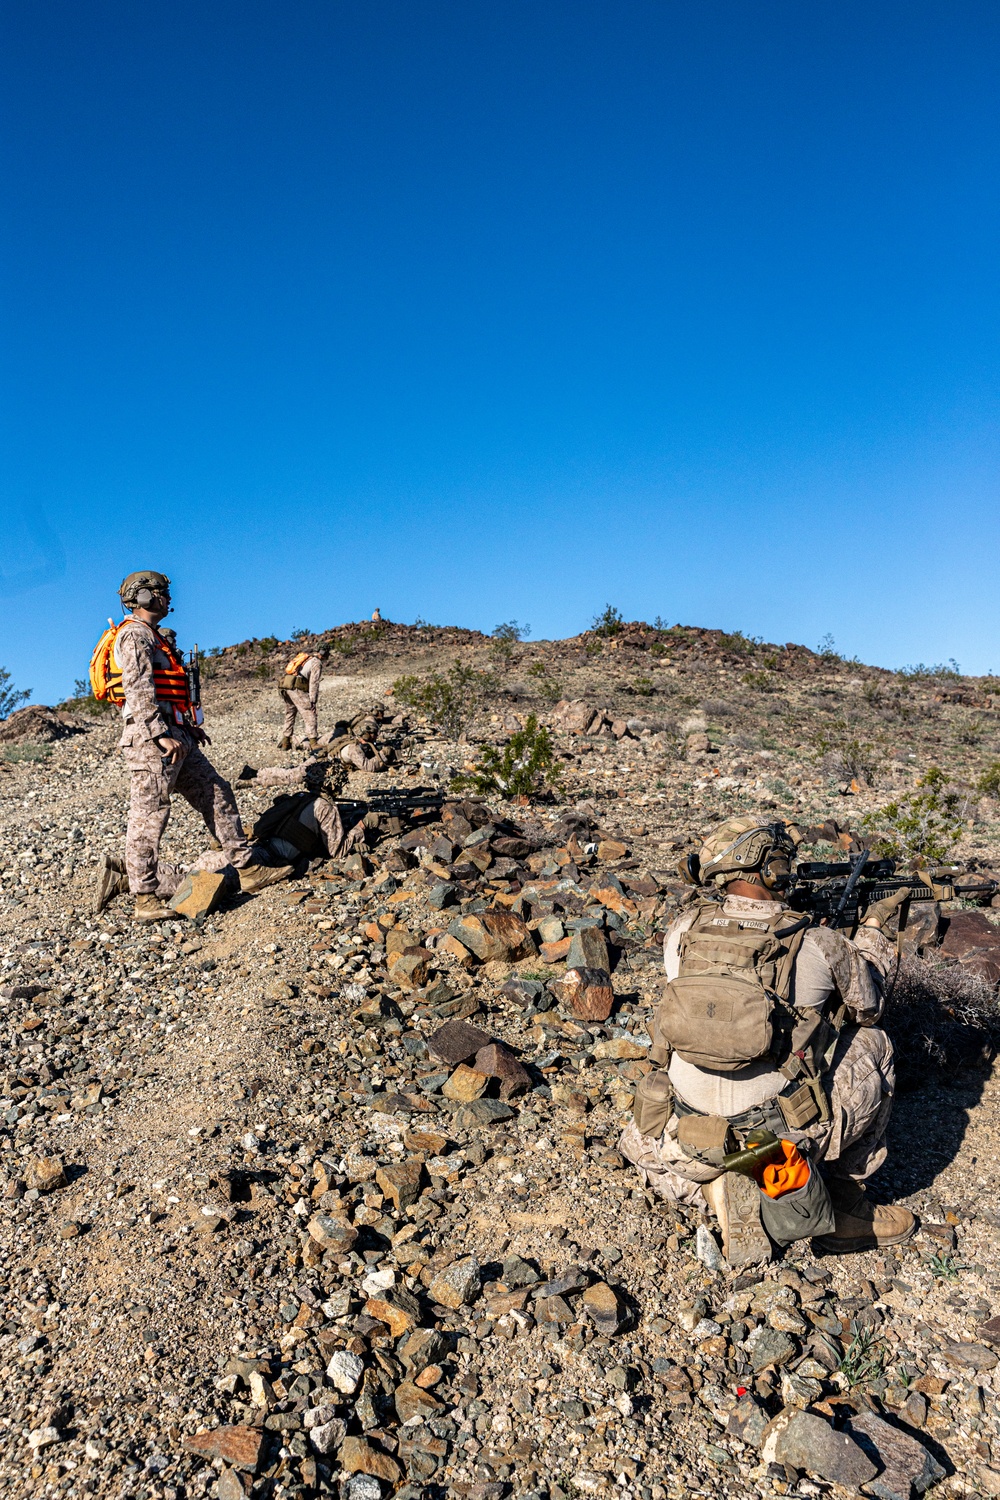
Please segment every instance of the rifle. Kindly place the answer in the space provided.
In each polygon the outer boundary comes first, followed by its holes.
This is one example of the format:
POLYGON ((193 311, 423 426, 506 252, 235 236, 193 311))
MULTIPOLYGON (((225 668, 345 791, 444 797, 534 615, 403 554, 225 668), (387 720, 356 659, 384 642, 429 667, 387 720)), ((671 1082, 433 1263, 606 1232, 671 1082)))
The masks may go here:
POLYGON ((200 658, 198 644, 190 651, 184 668, 187 682, 188 694, 191 705, 192 714, 195 724, 201 725, 204 719, 201 702, 200 658))
POLYGON ((795 869, 792 883, 784 897, 792 909, 808 915, 814 924, 825 918, 830 926, 855 927, 873 903, 908 887, 911 901, 949 901, 964 897, 990 897, 1000 890, 1000 881, 981 877, 960 878, 963 873, 957 866, 926 872, 898 873, 893 859, 873 859, 867 850, 848 863, 800 862, 795 869))

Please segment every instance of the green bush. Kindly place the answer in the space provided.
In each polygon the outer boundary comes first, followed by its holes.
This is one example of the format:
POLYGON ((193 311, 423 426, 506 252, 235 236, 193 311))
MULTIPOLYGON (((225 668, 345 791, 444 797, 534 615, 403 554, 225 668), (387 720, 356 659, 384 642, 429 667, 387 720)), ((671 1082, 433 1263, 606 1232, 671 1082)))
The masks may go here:
POLYGON ((394 695, 400 703, 425 714, 454 739, 458 736, 484 697, 496 688, 496 679, 490 674, 465 665, 457 658, 446 674, 435 672, 428 678, 421 678, 411 674, 400 677, 393 684, 394 695))
POLYGON ((737 655, 752 655, 756 647, 762 644, 762 637, 748 637, 744 632, 738 630, 731 633, 721 633, 717 643, 721 649, 737 655))
POLYGON ((311 635, 311 631, 304 627, 302 628, 296 628, 291 631, 289 638, 292 642, 297 643, 305 639, 311 635))
POLYGON ((3 757, 5 761, 13 763, 24 762, 41 762, 47 760, 51 752, 49 745, 29 744, 14 745, 5 747, 3 751, 3 757))
POLYGON ((268 636, 257 641, 257 646, 260 652, 266 654, 270 653, 277 649, 280 643, 275 636, 268 636))
POLYGON ((481 746, 479 763, 473 771, 454 778, 451 785, 454 790, 471 790, 480 795, 500 795, 506 798, 539 796, 547 787, 558 788, 562 768, 556 760, 551 734, 548 728, 539 726, 535 714, 530 714, 521 730, 514 733, 503 748, 481 746))
POLYGON ((1000 798, 1000 761, 995 760, 988 765, 979 778, 977 784, 977 790, 984 794, 1000 798))
POLYGON ((923 864, 939 862, 947 858, 962 832, 961 797, 958 792, 948 789, 948 777, 939 767, 931 767, 919 782, 915 791, 888 804, 878 812, 867 815, 862 821, 862 827, 875 835, 872 846, 877 855, 923 864))
POLYGON ((751 670, 742 674, 740 679, 741 683, 755 690, 762 692, 774 691, 777 685, 773 674, 766 670, 751 670))
POLYGON ((596 616, 592 623, 592 628, 597 635, 604 637, 612 637, 619 634, 625 622, 622 613, 616 608, 608 603, 602 613, 596 616))
POLYGON ((28 701, 31 696, 31 690, 16 690, 11 684, 11 675, 5 668, 0 668, 0 719, 6 719, 9 715, 28 701))

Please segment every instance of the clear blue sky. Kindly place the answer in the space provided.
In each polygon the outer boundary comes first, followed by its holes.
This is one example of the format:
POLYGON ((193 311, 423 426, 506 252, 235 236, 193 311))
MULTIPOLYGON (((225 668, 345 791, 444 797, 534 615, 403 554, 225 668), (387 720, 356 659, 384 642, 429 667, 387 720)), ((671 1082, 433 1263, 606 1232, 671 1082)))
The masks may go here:
POLYGON ((489 0, 283 0, 14 0, 0 22, 0 507, 0 659, 40 702, 62 696, 81 675, 124 572, 151 565, 172 575, 181 642, 211 644, 382 614, 490 628, 515 616, 541 637, 574 633, 609 601, 633 617, 715 625, 812 645, 831 631, 839 649, 888 666, 956 657, 966 670, 998 669, 998 88, 1000 13, 995 3, 723 0, 489 0))

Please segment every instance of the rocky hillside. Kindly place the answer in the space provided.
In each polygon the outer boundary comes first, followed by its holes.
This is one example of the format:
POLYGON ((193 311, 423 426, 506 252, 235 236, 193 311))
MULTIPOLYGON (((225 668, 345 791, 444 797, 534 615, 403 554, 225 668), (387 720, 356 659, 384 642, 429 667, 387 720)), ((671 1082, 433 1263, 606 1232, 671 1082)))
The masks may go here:
MULTIPOLYGON (((890 1159, 874 1188, 919 1213, 921 1234, 898 1250, 831 1261, 799 1244, 765 1271, 732 1277, 699 1213, 650 1202, 615 1147, 646 1059, 663 932, 685 896, 675 864, 707 828, 737 810, 794 818, 818 858, 868 842, 930 864, 951 856, 984 873, 1000 858, 996 682, 923 669, 905 675, 709 630, 609 622, 605 632, 531 645, 450 629, 345 624, 303 644, 330 644, 321 725, 374 709, 399 764, 382 775, 352 775, 344 796, 368 816, 368 850, 191 922, 135 928, 125 899, 92 915, 97 861, 122 845, 128 794, 112 719, 75 704, 0 725, 3 1076, 0 1080, 0 1336, 4 1358, 0 1474, 12 1493, 146 1497, 383 1496, 617 1495, 669 1500, 705 1495, 1000 1494, 1000 1432, 995 1406, 1000 1277, 994 1007, 1000 937, 991 908, 946 908, 912 930, 890 1010, 902 1066, 890 1159), (531 713, 551 729, 558 781, 536 800, 449 792, 451 780, 519 731, 531 713)), ((210 657, 204 694, 214 760, 227 775, 304 760, 278 751, 276 675, 292 644, 258 640, 210 657)), ((189 860, 203 848, 203 829, 176 802, 166 853, 189 860)), ((237 791, 248 823, 274 795, 246 778, 237 791)))

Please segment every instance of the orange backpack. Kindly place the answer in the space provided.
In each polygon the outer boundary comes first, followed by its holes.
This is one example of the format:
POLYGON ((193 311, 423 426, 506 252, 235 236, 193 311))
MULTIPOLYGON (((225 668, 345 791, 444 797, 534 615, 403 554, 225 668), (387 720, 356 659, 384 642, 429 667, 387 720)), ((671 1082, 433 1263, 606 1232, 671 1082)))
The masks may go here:
POLYGON ((89 666, 89 678, 92 693, 95 699, 119 704, 124 702, 121 671, 114 664, 113 651, 114 643, 123 622, 117 626, 109 617, 108 627, 103 633, 94 649, 89 666))

